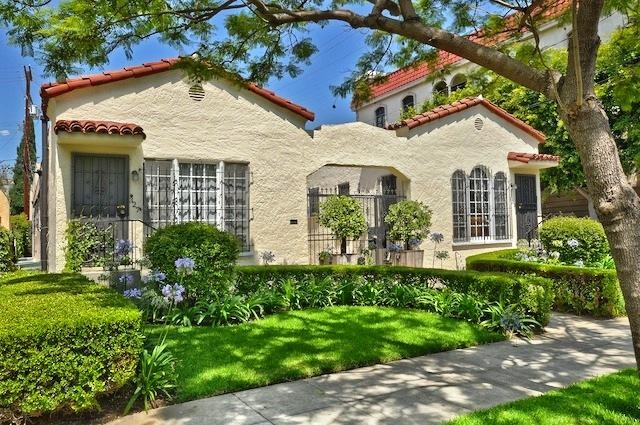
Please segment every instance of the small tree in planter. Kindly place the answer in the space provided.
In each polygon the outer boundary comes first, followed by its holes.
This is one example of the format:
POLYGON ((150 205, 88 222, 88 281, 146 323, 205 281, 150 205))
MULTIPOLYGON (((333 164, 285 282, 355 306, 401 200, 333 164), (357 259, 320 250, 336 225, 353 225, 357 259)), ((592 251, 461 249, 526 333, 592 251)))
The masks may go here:
POLYGON ((347 239, 358 239, 367 229, 367 225, 365 217, 360 204, 354 199, 347 196, 340 195, 328 197, 325 202, 320 205, 319 217, 319 221, 321 225, 330 229, 341 242, 340 254, 346 254, 346 243, 347 239))
MULTIPOLYGON (((405 250, 418 246, 420 241, 428 234, 431 222, 431 218, 432 212, 426 205, 418 201, 406 200, 392 205, 385 217, 385 223, 389 224, 389 238, 394 241, 401 242, 405 250)), ((420 258, 404 259, 404 265, 422 266, 422 251, 420 251, 420 258)))

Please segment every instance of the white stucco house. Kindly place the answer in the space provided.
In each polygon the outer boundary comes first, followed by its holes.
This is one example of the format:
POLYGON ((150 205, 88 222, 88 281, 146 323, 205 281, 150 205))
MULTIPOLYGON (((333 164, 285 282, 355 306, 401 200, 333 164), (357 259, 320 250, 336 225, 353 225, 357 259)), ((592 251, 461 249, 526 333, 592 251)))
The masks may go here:
MULTIPOLYGON (((195 84, 173 66, 178 59, 170 59, 43 85, 41 92, 45 117, 42 174, 38 203, 41 259, 46 270, 59 271, 64 267, 65 231, 70 218, 119 222, 121 235, 130 238, 141 249, 145 235, 169 223, 202 220, 234 233, 242 244, 242 263, 259 263, 259 252, 272 251, 278 263, 299 264, 316 263, 319 251, 336 242, 317 223, 318 206, 328 193, 343 193, 361 199, 370 231, 350 249, 357 250, 373 242, 379 250, 385 247, 383 215, 390 204, 404 198, 424 201, 433 211, 432 230, 444 233, 445 239, 438 249, 451 252, 446 267, 454 267, 470 254, 514 245, 540 217, 539 170, 557 165, 558 157, 538 153, 538 144, 544 142, 544 135, 482 98, 468 98, 406 120, 387 129, 360 122, 325 126, 306 132, 305 123, 315 118, 311 111, 256 85, 231 83, 222 79, 195 84)), ((431 266, 432 245, 425 240, 424 266, 431 266)))
MULTIPOLYGON (((357 121, 363 122, 383 127, 399 120, 404 110, 409 107, 414 107, 419 111, 422 104, 432 98, 435 93, 449 94, 465 86, 469 73, 479 68, 478 66, 456 55, 443 51, 438 51, 434 61, 422 62, 392 71, 386 75, 384 80, 371 86, 371 95, 366 101, 353 105, 357 121)), ((539 45, 542 50, 553 48, 564 49, 568 46, 568 36, 571 30, 570 10, 572 2, 568 0, 546 0, 548 8, 537 14, 539 45)), ((517 42, 522 43, 534 43, 534 36, 529 32, 517 32, 518 38, 509 38, 503 33, 488 36, 480 30, 467 36, 472 40, 480 44, 495 45, 517 42)), ((612 32, 626 24, 625 15, 616 11, 601 17, 598 30, 602 40, 606 41, 612 32)), ((505 28, 519 27, 519 16, 515 14, 505 17, 505 28)))

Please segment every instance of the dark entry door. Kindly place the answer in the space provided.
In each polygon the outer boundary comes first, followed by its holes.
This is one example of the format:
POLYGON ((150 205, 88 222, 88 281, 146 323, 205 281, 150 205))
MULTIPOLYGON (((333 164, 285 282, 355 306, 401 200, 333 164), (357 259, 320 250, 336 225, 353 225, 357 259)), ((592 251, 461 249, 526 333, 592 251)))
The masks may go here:
POLYGON ((73 178, 72 213, 73 217, 117 218, 116 205, 128 205, 128 169, 126 157, 116 156, 78 155, 74 155, 72 168, 73 178))
POLYGON ((536 179, 535 175, 521 175, 515 174, 515 182, 517 187, 516 192, 517 239, 530 239, 536 237, 535 230, 537 226, 537 202, 536 179))

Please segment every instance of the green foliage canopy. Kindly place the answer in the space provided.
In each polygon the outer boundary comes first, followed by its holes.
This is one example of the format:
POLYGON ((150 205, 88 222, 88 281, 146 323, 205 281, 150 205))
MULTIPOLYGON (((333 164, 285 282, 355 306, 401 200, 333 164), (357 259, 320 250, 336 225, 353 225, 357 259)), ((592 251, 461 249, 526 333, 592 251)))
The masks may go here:
POLYGON ((320 206, 319 220, 321 225, 330 229, 338 238, 355 239, 361 236, 367 229, 367 225, 361 205, 354 199, 350 197, 342 195, 328 197, 320 206))

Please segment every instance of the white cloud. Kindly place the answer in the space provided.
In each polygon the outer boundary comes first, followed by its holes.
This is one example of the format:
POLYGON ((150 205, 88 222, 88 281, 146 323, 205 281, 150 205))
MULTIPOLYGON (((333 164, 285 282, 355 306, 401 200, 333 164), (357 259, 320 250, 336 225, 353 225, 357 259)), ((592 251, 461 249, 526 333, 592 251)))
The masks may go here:
POLYGON ((5 129, 1 129, 0 132, 0 136, 8 136, 10 135, 10 131, 5 129))

